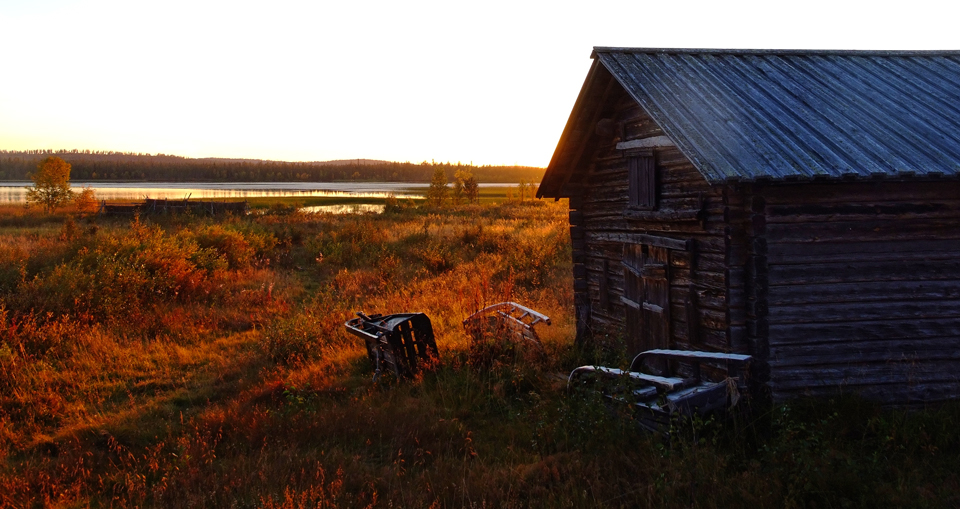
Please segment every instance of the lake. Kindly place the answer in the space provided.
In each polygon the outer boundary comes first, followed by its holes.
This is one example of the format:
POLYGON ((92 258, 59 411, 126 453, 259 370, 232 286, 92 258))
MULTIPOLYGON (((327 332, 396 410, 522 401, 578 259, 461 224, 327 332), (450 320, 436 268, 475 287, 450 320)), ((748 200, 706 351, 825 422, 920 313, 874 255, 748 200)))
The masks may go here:
MULTIPOLYGON (((210 199, 276 197, 319 197, 384 198, 391 195, 400 198, 410 198, 423 197, 429 183, 381 182, 212 182, 208 183, 188 182, 95 182, 73 181, 70 186, 76 191, 87 185, 94 190, 98 199, 137 201, 145 198, 164 199, 210 199)), ((26 187, 33 184, 29 181, 0 182, 0 204, 26 203, 26 187)), ((479 187, 517 187, 515 183, 481 183, 479 187)))

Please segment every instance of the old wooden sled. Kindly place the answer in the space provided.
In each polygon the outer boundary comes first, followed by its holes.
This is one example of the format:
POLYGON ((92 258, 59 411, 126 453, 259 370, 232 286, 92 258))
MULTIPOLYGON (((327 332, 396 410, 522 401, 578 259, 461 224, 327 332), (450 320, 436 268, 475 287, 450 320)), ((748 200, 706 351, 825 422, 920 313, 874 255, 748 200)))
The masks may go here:
POLYGON ((527 341, 542 350, 542 344, 534 327, 539 323, 552 324, 549 317, 531 309, 514 302, 501 302, 484 308, 474 313, 462 322, 465 329, 475 340, 480 340, 486 335, 494 335, 498 337, 505 337, 517 341, 527 341))
POLYGON ((390 370, 398 377, 408 377, 417 372, 423 363, 430 362, 439 356, 430 319, 424 313, 403 313, 386 315, 376 314, 368 316, 358 311, 357 317, 346 322, 345 327, 348 332, 363 339, 370 359, 374 367, 374 381, 379 378, 384 369, 390 370))
POLYGON ((669 426, 673 418, 680 416, 690 417, 728 409, 736 405, 746 388, 744 384, 747 365, 752 357, 746 355, 693 351, 657 349, 643 352, 634 358, 628 370, 597 366, 582 366, 573 370, 568 378, 568 388, 587 387, 598 390, 610 400, 633 406, 640 424, 651 431, 664 432, 669 426), (661 374, 649 374, 650 365, 660 369, 661 374), (713 381, 702 375, 707 370, 711 370, 713 381))

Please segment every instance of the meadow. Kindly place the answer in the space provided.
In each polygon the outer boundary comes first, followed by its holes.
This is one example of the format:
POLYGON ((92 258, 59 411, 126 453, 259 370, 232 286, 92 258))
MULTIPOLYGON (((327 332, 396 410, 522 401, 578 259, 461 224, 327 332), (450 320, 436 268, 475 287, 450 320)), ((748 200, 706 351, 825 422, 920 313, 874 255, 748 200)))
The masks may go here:
POLYGON ((881 408, 850 396, 828 401, 797 401, 729 419, 709 419, 679 424, 669 439, 643 432, 624 408, 611 407, 593 393, 567 391, 561 374, 586 363, 624 364, 623 352, 575 347, 570 243, 565 203, 503 198, 442 209, 391 200, 384 214, 304 214, 285 203, 261 204, 261 213, 227 218, 189 217, 81 218, 68 211, 48 214, 14 205, 0 210, 0 507, 947 507, 960 505, 960 404, 913 412, 881 408), (372 368, 360 340, 346 333, 342 324, 356 313, 423 311, 432 319, 440 352, 439 363, 410 380, 371 379, 372 368), (460 322, 480 306, 513 299, 552 317, 553 325, 538 327, 547 355, 509 344, 473 344, 460 322))

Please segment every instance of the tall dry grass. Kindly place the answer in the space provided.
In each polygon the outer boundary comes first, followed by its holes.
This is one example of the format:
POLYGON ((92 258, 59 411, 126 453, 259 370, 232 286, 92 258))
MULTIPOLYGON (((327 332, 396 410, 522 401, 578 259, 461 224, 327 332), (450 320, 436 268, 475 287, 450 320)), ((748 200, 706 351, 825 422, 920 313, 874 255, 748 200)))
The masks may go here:
POLYGON ((399 207, 383 215, 335 216, 289 212, 215 221, 187 216, 135 220, 66 221, 63 216, 0 220, 0 506, 7 507, 661 507, 947 506, 960 503, 960 439, 953 430, 960 418, 957 406, 916 414, 886 411, 856 400, 780 407, 743 422, 698 421, 681 427, 669 442, 642 433, 627 413, 588 393, 568 393, 557 375, 595 354, 574 349, 570 256, 565 209, 561 205, 529 202, 435 210, 399 207), (438 365, 405 382, 385 377, 375 383, 361 343, 343 331, 343 321, 358 312, 424 311, 432 318, 441 353, 438 365), (548 355, 536 355, 523 348, 477 350, 459 323, 477 308, 502 300, 520 301, 553 317, 554 325, 539 328, 548 355))

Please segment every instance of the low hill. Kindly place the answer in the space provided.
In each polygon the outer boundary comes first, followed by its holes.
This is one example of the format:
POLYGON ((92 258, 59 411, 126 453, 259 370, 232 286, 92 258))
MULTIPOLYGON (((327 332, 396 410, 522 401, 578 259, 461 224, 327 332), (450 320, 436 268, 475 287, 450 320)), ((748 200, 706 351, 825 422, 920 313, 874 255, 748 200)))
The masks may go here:
POLYGON ((467 170, 481 182, 540 182, 544 172, 544 168, 520 166, 480 166, 433 162, 412 163, 364 159, 306 162, 293 162, 247 159, 209 158, 189 158, 175 155, 73 150, 0 151, 0 180, 25 180, 42 159, 51 156, 61 157, 72 165, 72 179, 77 180, 208 181, 358 181, 429 182, 436 167, 442 167, 451 181, 457 170, 467 170))

